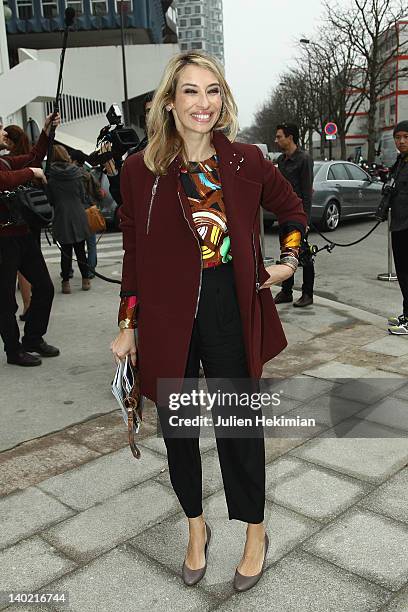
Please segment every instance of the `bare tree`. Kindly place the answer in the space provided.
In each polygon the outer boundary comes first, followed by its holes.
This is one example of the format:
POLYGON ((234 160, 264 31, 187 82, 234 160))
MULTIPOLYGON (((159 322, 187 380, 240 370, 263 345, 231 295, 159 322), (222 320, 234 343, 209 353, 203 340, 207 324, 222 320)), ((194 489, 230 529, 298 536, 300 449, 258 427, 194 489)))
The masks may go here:
POLYGON ((344 160, 346 156, 346 136, 352 123, 354 115, 360 108, 364 102, 364 96, 361 89, 357 89, 356 77, 359 73, 357 63, 357 51, 349 45, 345 37, 339 36, 339 32, 328 28, 321 28, 323 32, 320 36, 320 42, 311 41, 304 50, 307 55, 308 62, 311 67, 310 74, 310 84, 311 94, 316 111, 317 123, 315 130, 321 135, 321 154, 324 150, 324 139, 323 126, 329 121, 334 121, 337 125, 341 148, 341 156, 344 160))
POLYGON ((370 164, 375 160, 376 145, 376 116, 379 97, 384 94, 396 77, 397 63, 393 61, 397 54, 406 53, 407 45, 402 49, 399 43, 397 22, 402 18, 407 11, 407 7, 397 0, 352 0, 349 7, 334 5, 326 0, 326 8, 328 21, 347 43, 356 55, 354 59, 354 91, 361 94, 368 104, 368 160, 370 164))

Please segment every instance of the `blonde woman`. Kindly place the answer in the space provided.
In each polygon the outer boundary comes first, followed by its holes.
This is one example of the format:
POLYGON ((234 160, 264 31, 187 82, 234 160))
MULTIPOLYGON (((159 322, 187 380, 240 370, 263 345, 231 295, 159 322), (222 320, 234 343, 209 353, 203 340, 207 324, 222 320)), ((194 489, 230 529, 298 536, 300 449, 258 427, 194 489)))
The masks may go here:
MULTIPOLYGON (((233 142, 238 130, 236 104, 217 60, 199 52, 190 52, 172 57, 154 97, 148 120, 148 145, 144 151, 128 158, 122 170, 121 187, 123 202, 121 210, 124 250, 119 326, 121 331, 110 346, 117 362, 130 355, 134 363, 138 354, 142 393, 158 404, 157 385, 161 379, 197 379, 200 360, 207 379, 258 379, 263 365, 287 345, 269 287, 290 277, 297 266, 298 250, 306 222, 301 202, 289 184, 255 146, 233 142), (264 269, 259 240, 259 205, 276 213, 281 228, 282 264, 264 269), (136 348, 134 329, 138 327, 138 344, 136 348)), ((265 483, 264 438, 217 437, 217 444, 229 516, 247 523, 246 543, 233 580, 236 590, 243 591, 254 586, 263 573, 268 541, 264 525, 265 483)), ((182 570, 184 583, 195 585, 205 574, 211 531, 203 516, 201 463, 198 437, 177 437, 171 434, 166 410, 158 410, 166 446, 172 485, 188 520, 189 542, 182 570)))

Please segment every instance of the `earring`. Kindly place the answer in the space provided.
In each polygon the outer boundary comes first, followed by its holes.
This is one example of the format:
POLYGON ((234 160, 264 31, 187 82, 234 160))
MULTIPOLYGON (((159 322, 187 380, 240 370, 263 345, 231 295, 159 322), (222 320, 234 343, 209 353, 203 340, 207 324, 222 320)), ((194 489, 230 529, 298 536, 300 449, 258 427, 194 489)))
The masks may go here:
POLYGON ((167 105, 166 108, 166 110, 170 112, 172 110, 172 106, 171 105, 167 105))

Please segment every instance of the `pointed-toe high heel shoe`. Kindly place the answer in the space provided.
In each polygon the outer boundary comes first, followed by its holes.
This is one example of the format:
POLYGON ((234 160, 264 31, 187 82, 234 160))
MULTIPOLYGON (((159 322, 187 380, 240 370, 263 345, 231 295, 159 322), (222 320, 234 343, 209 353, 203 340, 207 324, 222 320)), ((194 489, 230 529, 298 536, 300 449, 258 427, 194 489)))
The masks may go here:
POLYGON ((259 581, 263 574, 264 570, 267 553, 269 545, 269 539, 267 534, 265 532, 265 539, 264 558, 262 567, 260 572, 253 576, 245 576, 241 574, 236 569, 234 580, 234 587, 236 591, 241 592, 248 590, 254 586, 259 581))
POLYGON ((208 550, 211 537, 211 529, 206 522, 206 531, 207 539, 204 550, 205 560, 205 565, 201 568, 195 570, 188 568, 185 562, 183 563, 182 570, 182 576, 184 583, 188 586, 192 586, 198 583, 202 579, 205 574, 207 568, 208 550))

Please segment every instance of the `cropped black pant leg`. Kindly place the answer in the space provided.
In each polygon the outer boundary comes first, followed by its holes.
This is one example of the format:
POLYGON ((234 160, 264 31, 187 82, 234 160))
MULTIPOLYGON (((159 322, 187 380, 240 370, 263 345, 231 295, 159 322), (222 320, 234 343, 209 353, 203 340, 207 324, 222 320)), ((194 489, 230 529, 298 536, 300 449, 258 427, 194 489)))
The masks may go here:
POLYGON ((399 285, 400 287, 403 298, 403 313, 407 318, 408 314, 408 235, 408 229, 391 232, 392 246, 395 267, 399 285))
MULTIPOLYGON (((224 264, 218 267, 204 270, 198 311, 194 324, 185 374, 186 378, 198 378, 199 364, 201 360, 210 389, 210 379, 221 378, 230 380, 234 386, 234 379, 248 379, 248 370, 243 338, 241 321, 234 283, 232 264, 224 264)), ((217 437, 216 441, 227 504, 230 519, 236 519, 251 523, 261 523, 264 519, 265 491, 265 454, 264 441, 262 437, 217 437)), ((202 477, 199 438, 176 438, 165 436, 171 482, 186 516, 192 518, 202 514, 202 477)), ((166 413, 159 410, 160 418, 165 418, 166 413)))

